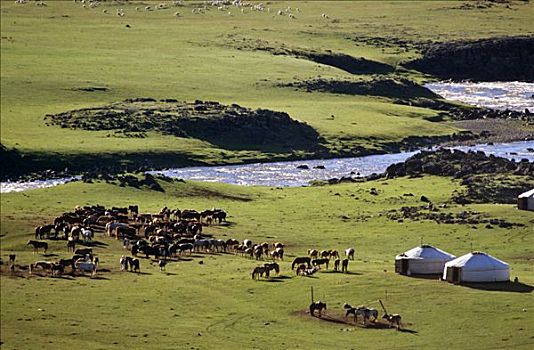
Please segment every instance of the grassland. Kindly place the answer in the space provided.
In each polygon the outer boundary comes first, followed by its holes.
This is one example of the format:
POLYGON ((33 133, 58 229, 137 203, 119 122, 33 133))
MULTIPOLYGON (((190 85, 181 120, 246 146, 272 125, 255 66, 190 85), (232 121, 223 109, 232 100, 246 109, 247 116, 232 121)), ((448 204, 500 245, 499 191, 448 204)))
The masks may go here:
MULTIPOLYGON (((222 206, 229 214, 229 224, 205 229, 217 237, 286 242, 287 260, 306 253, 307 248, 338 249, 355 246, 358 258, 349 267, 351 274, 320 272, 313 278, 295 277, 287 261, 282 263, 282 277, 271 281, 252 281, 249 272, 259 263, 231 254, 203 254, 168 265, 165 273, 142 258, 140 275, 119 271, 118 259, 124 252, 121 243, 98 233, 96 239, 105 245, 96 249, 102 264, 98 278, 14 277, 3 264, 0 279, 0 340, 2 349, 177 349, 336 349, 343 348, 443 349, 531 349, 534 344, 534 294, 457 286, 435 280, 404 277, 394 274, 393 256, 425 241, 459 256, 473 249, 486 251, 510 264, 512 277, 519 277, 523 291, 534 285, 533 215, 515 210, 513 205, 473 204, 442 209, 453 212, 471 210, 526 226, 510 229, 438 224, 428 220, 396 222, 386 218, 388 210, 423 204, 417 199, 424 194, 437 205, 449 202, 455 190, 463 190, 459 182, 445 177, 426 177, 318 187, 286 189, 159 181, 166 192, 121 187, 104 183, 71 183, 60 187, 8 194, 0 197, 0 256, 5 263, 8 253, 17 253, 17 264, 26 265, 35 260, 68 257, 62 241, 51 242, 50 255, 33 255, 25 243, 33 234, 33 228, 78 205, 101 204, 112 207, 138 203, 142 212, 156 212, 163 206, 202 209, 222 206), (314 319, 305 314, 312 285, 318 298, 327 300, 330 315, 340 312, 343 302, 379 307, 376 301, 382 298, 389 310, 402 314, 407 332, 370 329, 314 319), (379 196, 370 195, 371 187, 377 188, 379 196)), ((371 37, 417 42, 483 38, 534 33, 534 3, 497 4, 485 9, 460 10, 461 2, 387 2, 347 1, 271 2, 271 14, 211 10, 204 14, 190 13, 200 3, 190 2, 181 7, 148 12, 134 9, 155 3, 107 3, 91 10, 69 1, 49 1, 47 8, 1 1, 1 29, 1 144, 41 158, 46 166, 66 160, 72 164, 96 164, 152 161, 156 164, 223 163, 273 159, 279 154, 223 149, 202 140, 149 133, 147 138, 108 137, 108 132, 64 129, 45 125, 45 115, 141 97, 212 100, 252 108, 266 108, 284 112, 318 130, 331 152, 360 146, 372 151, 408 136, 447 135, 459 130, 453 126, 424 119, 438 113, 434 110, 394 104, 388 97, 340 95, 320 92, 310 93, 277 86, 283 83, 315 79, 367 81, 376 75, 355 75, 301 58, 254 50, 255 43, 306 50, 330 50, 395 66, 418 55, 414 48, 378 47, 365 42, 371 37), (301 8, 294 21, 274 13, 288 6, 301 8), (124 9, 126 17, 115 16, 118 6, 124 9), (82 91, 92 87, 105 87, 106 91, 82 91)), ((433 78, 399 68, 386 78, 399 76, 418 82, 433 78)))
MULTIPOLYGON (((120 242, 98 234, 96 239, 106 245, 96 249, 102 263, 99 278, 10 277, 5 273, 1 278, 1 340, 5 349, 35 349, 50 345, 57 349, 192 348, 305 348, 322 349, 345 348, 441 348, 445 345, 457 349, 528 349, 532 347, 534 297, 532 292, 494 291, 453 285, 435 280, 404 277, 394 273, 393 259, 396 254, 419 244, 421 239, 457 255, 476 249, 485 251, 510 263, 511 275, 527 285, 533 286, 532 262, 534 258, 531 213, 517 211, 513 205, 453 205, 445 211, 472 210, 527 226, 509 229, 437 224, 430 221, 389 221, 384 214, 391 209, 420 205, 419 196, 426 195, 438 205, 449 201, 453 191, 462 189, 458 182, 442 177, 426 177, 309 188, 285 189, 160 181, 166 192, 125 188, 103 183, 72 183, 61 187, 2 195, 1 230, 1 256, 16 252, 19 265, 43 258, 43 254, 33 255, 24 244, 32 234, 32 228, 77 205, 101 203, 108 206, 138 203, 142 211, 153 212, 163 206, 201 209, 217 206, 229 211, 229 226, 211 226, 205 231, 218 237, 286 242, 287 259, 281 265, 281 278, 269 282, 251 280, 249 271, 259 263, 231 254, 199 254, 190 261, 172 262, 163 273, 142 258, 142 275, 119 271, 118 259, 124 251, 120 242), (310 285, 314 287, 316 296, 327 301, 330 315, 340 313, 343 302, 379 307, 376 301, 381 298, 392 312, 401 313, 408 332, 370 329, 316 320, 303 313, 309 302, 310 285), (292 257, 306 254, 308 248, 344 249, 349 246, 356 246, 357 258, 350 266, 351 274, 319 272, 315 278, 297 277, 289 270, 292 257), (369 194, 372 187, 377 189, 379 196, 369 194), (413 193, 415 197, 405 197, 403 193, 413 193)), ((63 242, 51 242, 52 259, 67 256, 63 242)))
MULTIPOLYGON (((346 150, 359 146, 371 150, 381 149, 383 142, 394 142, 411 135, 444 135, 458 131, 455 127, 422 119, 437 113, 429 109, 395 105, 387 98, 367 96, 347 96, 324 93, 309 93, 276 87, 277 83, 316 78, 367 79, 367 76, 352 75, 336 68, 289 56, 274 56, 265 51, 237 50, 241 43, 260 40, 277 47, 282 45, 306 50, 331 50, 396 66, 400 61, 418 56, 416 51, 374 46, 360 41, 371 36, 414 41, 441 41, 534 33, 533 4, 514 3, 511 10, 500 4, 487 9, 461 10, 458 2, 275 2, 270 4, 271 13, 210 10, 204 14, 190 13, 199 4, 190 2, 181 7, 155 11, 135 11, 136 3, 108 3, 94 9, 86 9, 72 2, 50 2, 47 7, 38 7, 33 3, 18 6, 10 2, 1 2, 1 90, 1 144, 48 159, 51 164, 62 158, 74 163, 93 162, 96 156, 116 163, 118 158, 126 159, 151 158, 158 162, 165 157, 174 157, 177 164, 194 161, 212 163, 270 159, 278 155, 260 152, 225 150, 202 140, 152 134, 143 140, 120 137, 108 137, 108 133, 45 127, 44 114, 106 104, 134 97, 176 98, 180 100, 215 100, 227 104, 236 103, 249 108, 267 108, 289 113, 292 117, 310 124, 325 138, 331 151, 346 150), (299 7, 301 11, 295 20, 275 14, 277 10, 288 6, 299 7), (88 87, 106 87, 107 91, 79 91, 88 87), (127 15, 121 18, 114 13, 119 6, 127 15), (173 15, 177 9, 181 14, 178 19, 173 15), (321 17, 321 13, 328 13, 328 20, 321 17), (226 158, 222 161, 220 152, 225 152, 226 158)), ((400 70, 391 75, 401 74, 417 81, 423 78, 419 73, 400 70)))

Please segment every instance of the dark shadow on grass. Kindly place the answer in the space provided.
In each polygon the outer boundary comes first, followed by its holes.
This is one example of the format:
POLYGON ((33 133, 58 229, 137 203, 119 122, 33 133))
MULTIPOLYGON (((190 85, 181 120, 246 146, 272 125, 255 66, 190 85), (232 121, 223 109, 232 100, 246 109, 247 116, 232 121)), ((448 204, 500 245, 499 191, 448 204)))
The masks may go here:
POLYGON ((261 282, 278 283, 285 282, 282 280, 273 278, 270 278, 266 279, 259 279, 256 281, 261 282))
POLYGON ((87 247, 107 247, 108 245, 108 244, 103 242, 97 241, 91 241, 89 242, 78 242, 78 244, 87 247))
POLYGON ((163 271, 161 272, 166 272, 164 273, 168 276, 171 275, 176 275, 176 273, 168 272, 163 271))
POLYGON ((441 274, 420 275, 413 274, 411 275, 404 275, 404 276, 417 279, 434 280, 439 280, 441 276, 441 274))
POLYGON ((482 283, 463 283, 459 285, 464 286, 470 288, 491 291, 513 292, 520 293, 530 293, 534 290, 534 286, 525 284, 520 282, 515 283, 515 282, 508 281, 506 282, 482 283))
POLYGON ((43 257, 49 258, 50 257, 57 257, 60 255, 53 253, 49 253, 47 254, 43 254, 43 257))
POLYGON ((277 276, 274 276, 271 278, 283 280, 287 279, 291 279, 294 277, 290 276, 281 275, 277 276))
POLYGON ((323 273, 336 274, 353 275, 362 275, 362 273, 350 271, 344 273, 340 271, 330 270, 322 270, 319 272, 323 273))

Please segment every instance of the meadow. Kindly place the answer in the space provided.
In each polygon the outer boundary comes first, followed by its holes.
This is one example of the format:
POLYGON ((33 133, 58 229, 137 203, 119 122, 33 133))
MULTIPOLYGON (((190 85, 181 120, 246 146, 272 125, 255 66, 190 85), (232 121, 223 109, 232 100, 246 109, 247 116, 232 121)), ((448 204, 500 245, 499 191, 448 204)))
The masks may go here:
MULTIPOLYGON (((427 176, 301 188, 244 187, 231 185, 158 180, 165 192, 123 187, 99 181, 0 195, 0 255, 2 259, 0 282, 0 342, 2 349, 177 349, 340 349, 383 348, 404 349, 531 349, 534 344, 534 260, 533 214, 516 210, 515 205, 475 204, 460 206, 449 201, 454 192, 464 189, 456 179, 427 176), (217 237, 286 243, 286 257, 279 278, 252 281, 250 271, 260 263, 235 254, 200 253, 170 263, 163 272, 147 259, 141 259, 141 274, 120 271, 119 258, 125 253, 121 242, 96 232, 101 267, 96 277, 61 277, 27 276, 26 270, 12 276, 7 266, 7 254, 16 253, 16 264, 24 267, 37 260, 68 257, 64 241, 51 241, 48 254, 33 254, 25 242, 33 236, 34 228, 81 204, 114 206, 139 204, 141 212, 159 212, 161 207, 205 209, 219 206, 229 212, 228 223, 204 229, 217 237), (454 285, 434 279, 404 277, 394 273, 394 256, 420 244, 421 240, 459 256, 472 250, 482 250, 510 264, 511 276, 521 283, 501 290, 454 285), (343 302, 379 308, 379 298, 391 312, 402 314, 404 332, 323 321, 305 314, 310 302, 310 287, 314 287, 315 297, 327 301, 329 315, 341 316, 343 302), (525 226, 508 229, 478 225, 440 224, 427 220, 396 222, 387 218, 388 211, 406 206, 421 206, 420 195, 428 196, 436 206, 447 203, 446 212, 474 211, 525 226), (296 277, 289 262, 311 248, 343 250, 351 246, 356 248, 356 260, 349 265, 349 275, 322 270, 312 277, 296 277), (375 187, 379 196, 369 194, 375 187)), ((277 84, 319 78, 361 81, 377 77, 405 78, 420 83, 434 78, 398 65, 419 55, 415 48, 397 44, 377 46, 368 40, 381 36, 390 42, 405 40, 412 43, 534 34, 534 3, 495 4, 484 9, 463 9, 461 1, 378 2, 362 1, 269 2, 271 13, 212 10, 193 15, 202 2, 185 2, 183 6, 153 11, 135 11, 160 2, 104 2, 94 10, 70 1, 48 1, 46 7, 1 1, 0 144, 54 164, 66 159, 76 165, 152 161, 156 164, 231 163, 275 159, 279 154, 221 148, 202 140, 150 133, 144 138, 128 138, 103 132, 45 126, 45 115, 108 104, 134 97, 173 98, 190 102, 198 99, 285 112, 317 129, 331 152, 359 147, 373 151, 409 136, 451 135, 459 129, 448 122, 430 122, 436 110, 396 104, 389 97, 341 95, 281 88, 277 84), (291 55, 276 55, 254 48, 266 44, 276 48, 338 52, 390 65, 392 73, 358 75, 291 55), (293 20, 275 13, 289 6, 301 9, 293 20), (123 8, 125 17, 116 16, 116 9, 123 8)))
POLYGON ((450 205, 446 212, 476 211, 492 218, 501 218, 527 226, 508 229, 454 224, 448 225, 425 220, 397 222, 385 218, 388 210, 420 205, 419 196, 426 195, 437 205, 448 202, 453 191, 462 189, 455 180, 442 177, 425 177, 308 188, 239 187, 231 185, 160 181, 165 193, 101 183, 73 183, 54 188, 2 195, 1 231, 2 257, 16 251, 18 264, 24 265, 36 260, 68 257, 64 241, 51 241, 50 256, 33 255, 25 243, 33 234, 34 227, 77 205, 97 204, 121 206, 139 203, 141 212, 157 212, 162 206, 199 209, 222 207, 229 213, 228 225, 213 225, 204 230, 218 238, 251 239, 256 242, 283 241, 286 245, 286 259, 281 263, 281 277, 255 281, 249 276, 252 268, 262 263, 234 254, 200 253, 169 264, 163 273, 146 259, 141 259, 141 274, 119 271, 119 257, 125 253, 121 242, 98 233, 95 239, 105 244, 95 250, 100 258, 102 271, 95 277, 10 277, 6 265, 2 267, 1 309, 3 349, 35 349, 47 344, 56 348, 121 349, 126 347, 173 348, 364 348, 387 347, 399 349, 419 347, 442 348, 444 344, 457 349, 530 348, 534 342, 532 335, 534 301, 532 217, 531 213, 518 211, 511 205, 450 205), (434 279, 409 278, 394 273, 394 256, 419 244, 422 240, 459 256, 471 250, 482 250, 508 262, 511 268, 511 278, 519 277, 520 287, 497 291, 454 285, 434 279), (365 328, 353 325, 321 321, 306 314, 312 285, 317 299, 326 300, 330 316, 342 315, 342 303, 363 304, 379 308, 378 299, 383 300, 388 310, 402 314, 405 331, 365 328), (296 277, 289 264, 295 256, 304 256, 309 248, 342 250, 351 246, 356 247, 356 260, 349 265, 349 275, 322 270, 312 277, 296 277), (369 194, 372 187, 377 189, 379 196, 369 194), (413 193, 415 197, 405 197, 403 193, 413 193))

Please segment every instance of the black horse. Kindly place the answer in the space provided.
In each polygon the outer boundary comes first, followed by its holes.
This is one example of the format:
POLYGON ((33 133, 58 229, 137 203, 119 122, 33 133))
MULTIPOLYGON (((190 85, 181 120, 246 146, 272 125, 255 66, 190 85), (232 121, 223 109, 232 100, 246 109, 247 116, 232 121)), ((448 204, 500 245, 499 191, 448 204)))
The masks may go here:
POLYGON ((318 310, 319 312, 318 317, 321 317, 322 315, 322 310, 326 310, 327 308, 326 303, 324 303, 320 301, 316 301, 311 303, 309 308, 310 310, 310 315, 315 316, 315 311, 318 310))
POLYGON ((292 270, 293 270, 296 268, 294 267, 304 263, 307 264, 308 267, 311 267, 311 258, 309 257, 296 257, 292 263, 292 270))

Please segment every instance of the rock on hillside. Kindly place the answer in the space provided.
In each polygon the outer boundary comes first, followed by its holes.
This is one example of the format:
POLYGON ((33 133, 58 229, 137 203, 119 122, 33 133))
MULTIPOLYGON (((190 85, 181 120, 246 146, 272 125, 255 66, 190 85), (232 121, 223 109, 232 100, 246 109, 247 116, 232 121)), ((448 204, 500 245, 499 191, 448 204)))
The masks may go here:
POLYGON ((227 149, 251 149, 269 152, 291 152, 295 150, 320 151, 322 146, 318 145, 322 140, 316 130, 307 124, 293 119, 286 113, 263 109, 252 110, 235 104, 225 105, 211 101, 179 102, 174 99, 157 100, 150 98, 136 98, 104 106, 69 111, 44 117, 48 123, 66 128, 90 130, 107 130, 123 136, 144 137, 151 131, 173 136, 200 139, 227 149))
POLYGON ((416 69, 443 79, 486 81, 534 81, 534 36, 521 36, 519 37, 508 37, 485 39, 473 41, 465 41, 431 44, 423 51, 423 58, 406 63, 405 67, 416 69))
POLYGON ((456 150, 441 149, 437 151, 419 153, 409 158, 404 162, 391 165, 386 169, 385 176, 389 179, 404 176, 421 176, 425 174, 443 176, 451 176, 461 180, 461 185, 465 186, 465 190, 454 195, 452 199, 459 204, 476 203, 516 203, 517 195, 532 187, 534 183, 534 163, 524 160, 517 162, 492 155, 488 156, 482 152, 464 152, 456 150))
POLYGON ((451 176, 457 178, 464 178, 476 174, 499 174, 530 175, 534 174, 534 163, 524 160, 518 163, 507 159, 490 155, 489 156, 482 152, 463 152, 458 150, 440 149, 436 151, 423 151, 408 158, 405 162, 394 164, 388 167, 385 173, 387 178, 394 178, 404 176, 417 176, 425 174, 444 176, 451 176))

